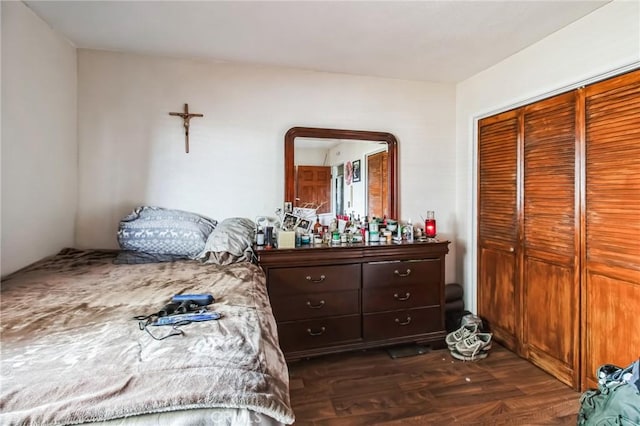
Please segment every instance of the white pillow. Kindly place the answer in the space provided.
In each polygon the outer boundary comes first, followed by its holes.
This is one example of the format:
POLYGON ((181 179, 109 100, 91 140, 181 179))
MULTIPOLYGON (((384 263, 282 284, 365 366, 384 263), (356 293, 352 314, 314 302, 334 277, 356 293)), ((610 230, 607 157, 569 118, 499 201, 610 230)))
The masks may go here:
POLYGON ((253 257, 253 250, 252 248, 255 236, 255 223, 250 219, 238 217, 232 217, 224 220, 218 224, 208 237, 204 249, 198 257, 206 263, 227 264, 244 261, 252 261, 253 257))

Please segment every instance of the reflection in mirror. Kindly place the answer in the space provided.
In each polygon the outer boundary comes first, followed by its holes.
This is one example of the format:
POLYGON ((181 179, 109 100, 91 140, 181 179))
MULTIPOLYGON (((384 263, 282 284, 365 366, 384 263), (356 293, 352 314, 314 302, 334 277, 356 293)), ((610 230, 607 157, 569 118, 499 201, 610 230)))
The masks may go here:
POLYGON ((397 145, 395 138, 390 133, 294 127, 285 135, 285 201, 292 200, 295 206, 317 208, 317 214, 361 216, 398 218, 396 197, 397 145))
POLYGON ((317 206, 319 214, 346 215, 356 217, 379 217, 388 216, 389 212, 386 194, 387 190, 387 172, 386 168, 387 144, 382 142, 307 138, 297 138, 295 142, 294 164, 295 168, 295 184, 296 206, 312 205, 317 206))

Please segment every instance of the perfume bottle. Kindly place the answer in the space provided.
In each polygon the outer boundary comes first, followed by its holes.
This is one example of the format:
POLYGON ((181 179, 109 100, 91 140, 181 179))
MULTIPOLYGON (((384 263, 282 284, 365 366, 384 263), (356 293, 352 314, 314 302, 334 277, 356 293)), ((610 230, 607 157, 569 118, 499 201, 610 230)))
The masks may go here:
POLYGON ((313 233, 317 235, 321 234, 322 230, 322 224, 321 224, 319 219, 319 215, 317 215, 316 222, 314 225, 313 229, 313 233))

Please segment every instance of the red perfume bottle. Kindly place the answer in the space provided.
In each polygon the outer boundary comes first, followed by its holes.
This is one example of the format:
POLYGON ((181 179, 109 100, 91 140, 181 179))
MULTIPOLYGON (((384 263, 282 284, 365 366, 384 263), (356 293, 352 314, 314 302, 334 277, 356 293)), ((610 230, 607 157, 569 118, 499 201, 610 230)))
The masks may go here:
POLYGON ((435 218, 434 211, 428 211, 427 216, 425 220, 425 236, 429 238, 434 238, 436 235, 436 222, 435 218))

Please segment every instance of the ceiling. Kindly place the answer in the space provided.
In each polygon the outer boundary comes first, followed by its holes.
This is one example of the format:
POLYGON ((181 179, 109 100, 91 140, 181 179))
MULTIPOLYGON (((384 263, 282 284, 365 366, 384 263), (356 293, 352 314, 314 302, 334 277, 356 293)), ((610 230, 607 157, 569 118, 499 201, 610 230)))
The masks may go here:
POLYGON ((445 82, 462 81, 521 50, 609 2, 572 0, 536 1, 505 0, 501 1, 299 1, 24 1, 27 6, 77 47, 177 57, 202 58, 220 61, 259 65, 292 67, 301 69, 414 80, 445 82))

